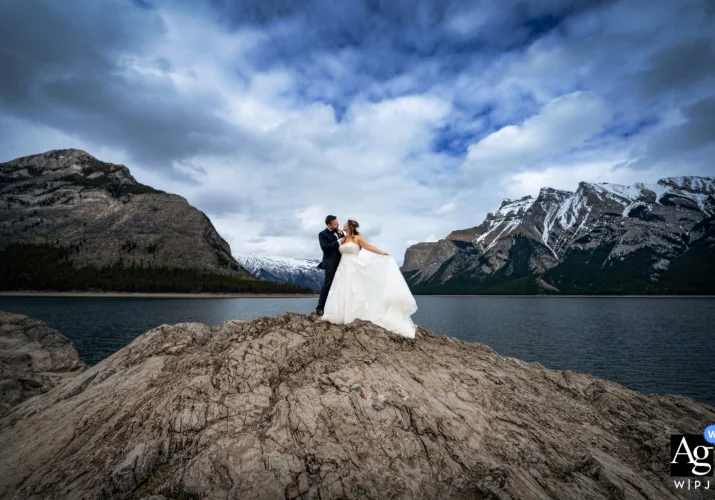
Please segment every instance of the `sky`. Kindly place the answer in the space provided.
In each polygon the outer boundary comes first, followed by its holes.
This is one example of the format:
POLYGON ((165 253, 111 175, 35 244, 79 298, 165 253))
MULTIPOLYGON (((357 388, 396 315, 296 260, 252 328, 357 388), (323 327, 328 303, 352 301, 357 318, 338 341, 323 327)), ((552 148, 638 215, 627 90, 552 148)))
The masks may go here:
POLYGON ((629 184, 682 175, 715 176, 715 2, 704 0, 595 1, 563 0, 520 1, 516 0, 304 0, 0 0, 0 162, 53 149, 80 148, 101 160, 126 165, 138 181, 181 196, 206 213, 234 252, 302 258, 321 258, 317 235, 327 214, 358 220, 365 240, 392 254, 400 265, 408 245, 443 238, 452 231, 477 225, 504 200, 537 195, 541 187, 575 190, 580 181, 629 184))

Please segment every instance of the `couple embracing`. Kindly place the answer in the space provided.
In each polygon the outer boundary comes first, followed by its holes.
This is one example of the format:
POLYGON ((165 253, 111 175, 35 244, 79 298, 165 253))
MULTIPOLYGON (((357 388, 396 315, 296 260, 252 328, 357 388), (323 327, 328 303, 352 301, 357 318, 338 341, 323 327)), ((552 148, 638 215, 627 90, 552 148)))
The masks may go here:
POLYGON ((335 216, 329 215, 325 219, 326 229, 319 233, 319 240, 323 255, 322 262, 317 266, 325 271, 324 283, 316 311, 324 320, 337 324, 346 324, 358 319, 370 321, 395 333, 410 338, 415 338, 415 326, 410 317, 417 309, 416 303, 394 259, 386 253, 371 245, 360 235, 358 222, 350 219, 343 227, 343 231, 338 230, 339 222, 335 216), (363 248, 381 256, 375 259, 359 259, 359 253, 363 248))

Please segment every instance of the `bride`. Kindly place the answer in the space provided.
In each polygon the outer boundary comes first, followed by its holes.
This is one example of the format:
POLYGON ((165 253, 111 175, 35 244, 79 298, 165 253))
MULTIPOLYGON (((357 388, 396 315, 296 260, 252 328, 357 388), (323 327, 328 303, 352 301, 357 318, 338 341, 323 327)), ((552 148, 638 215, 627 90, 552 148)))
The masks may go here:
POLYGON ((394 259, 388 254, 369 244, 358 232, 359 222, 349 219, 343 228, 346 234, 340 241, 339 251, 341 256, 325 305, 323 319, 336 324, 347 324, 356 319, 368 320, 393 332, 408 338, 415 338, 415 326, 410 317, 417 309, 416 303, 394 259), (358 258, 361 248, 382 256, 378 259, 362 260, 358 258))

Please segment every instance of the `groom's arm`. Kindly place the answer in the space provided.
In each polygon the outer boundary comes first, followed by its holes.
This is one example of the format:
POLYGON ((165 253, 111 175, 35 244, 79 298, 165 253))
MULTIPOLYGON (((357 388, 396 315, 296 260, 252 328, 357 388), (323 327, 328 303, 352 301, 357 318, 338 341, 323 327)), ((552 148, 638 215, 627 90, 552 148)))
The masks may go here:
POLYGON ((324 251, 335 248, 338 248, 340 243, 339 240, 330 241, 327 236, 322 233, 319 233, 319 240, 321 248, 324 251))

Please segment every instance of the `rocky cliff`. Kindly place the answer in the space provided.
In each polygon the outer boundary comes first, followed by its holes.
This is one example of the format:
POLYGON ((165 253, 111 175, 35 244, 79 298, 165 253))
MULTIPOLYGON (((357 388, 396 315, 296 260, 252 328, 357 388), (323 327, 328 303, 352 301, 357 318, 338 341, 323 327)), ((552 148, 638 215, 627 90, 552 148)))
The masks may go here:
POLYGON ((637 183, 631 186, 581 182, 575 192, 543 188, 536 198, 528 196, 515 200, 504 200, 497 211, 489 214, 481 224, 472 228, 455 231, 437 242, 420 243, 407 249, 402 271, 415 293, 715 293, 715 179, 703 177, 662 178, 655 184, 637 183))
POLYGON ((10 408, 31 397, 45 392, 87 369, 87 365, 81 361, 70 340, 41 321, 35 320, 23 315, 0 311, 0 417, 8 413, 10 408))
POLYGON ((191 205, 183 197, 157 190, 136 181, 126 166, 102 162, 82 150, 64 149, 20 158, 0 165, 0 250, 12 243, 53 244, 70 249, 68 257, 75 269, 93 265, 99 268, 119 262, 124 266, 154 265, 202 271, 243 279, 254 280, 233 258, 228 243, 219 235, 206 215, 191 205))
POLYGON ((355 498, 570 499, 665 499, 677 497, 669 472, 669 434, 699 433, 715 420, 715 408, 681 396, 640 394, 608 381, 569 371, 556 371, 500 355, 480 343, 467 343, 419 329, 415 340, 407 340, 361 320, 347 326, 331 325, 314 316, 287 313, 248 322, 232 320, 212 327, 198 323, 164 324, 139 336, 132 343, 66 383, 18 405, 0 421, 0 496, 7 498, 126 498, 319 499, 355 498))

